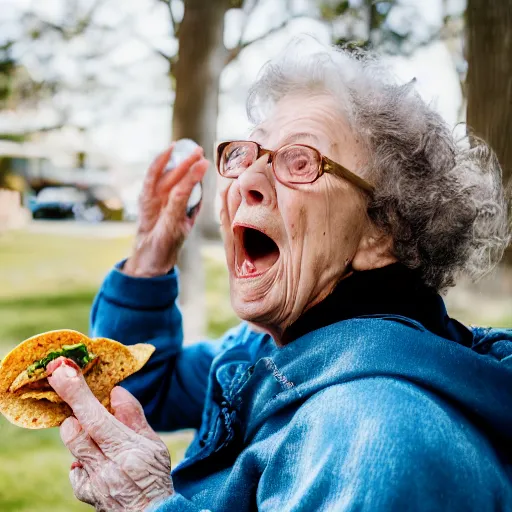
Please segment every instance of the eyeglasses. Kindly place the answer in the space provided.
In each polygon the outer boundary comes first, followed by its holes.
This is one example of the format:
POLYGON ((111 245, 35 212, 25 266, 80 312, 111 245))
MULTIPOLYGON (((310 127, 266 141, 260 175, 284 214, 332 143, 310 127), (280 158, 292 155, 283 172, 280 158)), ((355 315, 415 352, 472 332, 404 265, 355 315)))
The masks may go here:
POLYGON ((278 181, 285 185, 304 184, 309 184, 314 182, 325 173, 329 173, 345 179, 371 195, 374 191, 374 186, 368 182, 339 164, 322 155, 316 148, 301 144, 288 144, 275 151, 265 149, 258 143, 251 141, 227 141, 218 144, 216 154, 216 167, 220 175, 227 178, 236 179, 249 167, 264 154, 268 154, 273 171, 278 181))

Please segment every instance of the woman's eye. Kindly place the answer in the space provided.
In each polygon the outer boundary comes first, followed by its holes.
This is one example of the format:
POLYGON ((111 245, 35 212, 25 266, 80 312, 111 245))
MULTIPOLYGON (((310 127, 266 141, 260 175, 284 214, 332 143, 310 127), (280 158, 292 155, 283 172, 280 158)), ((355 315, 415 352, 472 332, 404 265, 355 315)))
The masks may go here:
POLYGON ((297 159, 297 161, 295 162, 295 166, 297 168, 295 169, 302 170, 308 166, 308 163, 306 159, 302 158, 301 159, 297 159))
POLYGON ((243 147, 236 147, 227 153, 226 158, 226 167, 228 170, 248 167, 251 164, 249 155, 250 153, 247 148, 243 147))
POLYGON ((286 159, 288 167, 291 172, 295 174, 300 174, 309 173, 311 169, 311 162, 307 155, 302 152, 291 152, 286 159))

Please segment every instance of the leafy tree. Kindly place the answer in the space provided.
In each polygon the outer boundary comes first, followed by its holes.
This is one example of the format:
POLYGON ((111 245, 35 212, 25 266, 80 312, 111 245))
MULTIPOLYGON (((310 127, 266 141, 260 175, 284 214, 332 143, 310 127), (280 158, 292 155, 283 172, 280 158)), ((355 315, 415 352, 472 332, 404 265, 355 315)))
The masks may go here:
MULTIPOLYGON (((27 111, 51 106, 55 118, 47 124, 32 124, 13 135, 22 138, 41 132, 59 129, 65 126, 74 126, 83 130, 100 122, 105 110, 105 106, 110 105, 117 91, 107 80, 103 80, 101 71, 92 71, 91 61, 99 62, 122 42, 123 35, 118 29, 128 21, 122 18, 116 21, 116 26, 102 24, 98 20, 98 12, 113 0, 65 0, 52 17, 41 13, 37 4, 26 10, 20 10, 14 29, 12 20, 3 19, 0 28, 0 35, 3 31, 12 35, 8 41, 1 41, 0 52, 0 109, 15 108, 27 111), (63 65, 64 57, 68 65, 63 65), (81 110, 78 104, 85 105, 81 110)), ((112 68, 109 73, 120 73, 126 71, 112 68)), ((9 138, 14 134, 6 134, 9 138)))
POLYGON ((13 43, 12 41, 8 41, 0 45, 0 105, 3 107, 12 94, 12 88, 13 76, 16 68, 16 64, 11 54, 11 50, 13 43))

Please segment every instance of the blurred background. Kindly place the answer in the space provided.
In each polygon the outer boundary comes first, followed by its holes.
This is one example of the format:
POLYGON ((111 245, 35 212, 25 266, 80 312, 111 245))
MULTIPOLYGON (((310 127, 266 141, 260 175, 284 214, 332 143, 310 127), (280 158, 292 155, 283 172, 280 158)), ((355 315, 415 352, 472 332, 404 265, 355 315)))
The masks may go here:
MULTIPOLYGON (((243 137, 249 128, 244 105, 247 90, 263 64, 282 50, 294 35, 308 34, 322 42, 373 48, 383 55, 397 76, 405 81, 416 78, 418 91, 457 130, 465 131, 464 121, 493 145, 503 166, 505 182, 511 178, 512 163, 512 0, 490 2, 479 0, 271 0, 0 0, 0 357, 29 336, 52 329, 71 328, 87 333, 90 304, 107 270, 130 252, 137 216, 137 200, 143 176, 152 158, 174 139, 193 138, 212 156, 214 140, 243 137)), ((0 417, 0 511, 71 511, 88 509, 74 500, 67 477, 70 458, 60 443, 57 430, 27 431, 13 427, 0 417)), ((218 336, 237 322, 229 304, 227 276, 218 229, 215 198, 215 174, 211 168, 204 183, 205 196, 198 224, 181 256, 182 286, 181 299, 187 344, 205 336, 218 336)), ((512 327, 512 258, 509 252, 500 268, 476 284, 463 281, 447 294, 449 313, 467 323, 512 327)), ((175 465, 180 460, 191 435, 186 432, 166 436, 175 465)))

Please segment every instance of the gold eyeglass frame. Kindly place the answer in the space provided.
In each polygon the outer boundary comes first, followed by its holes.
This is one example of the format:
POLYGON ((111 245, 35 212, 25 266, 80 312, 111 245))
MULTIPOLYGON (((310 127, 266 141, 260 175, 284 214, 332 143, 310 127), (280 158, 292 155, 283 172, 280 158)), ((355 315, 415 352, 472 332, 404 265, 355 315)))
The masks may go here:
POLYGON ((237 179, 222 175, 220 168, 220 164, 224 150, 230 144, 235 142, 246 143, 248 142, 256 145, 258 149, 256 160, 265 154, 269 154, 273 172, 277 180, 285 185, 294 184, 310 184, 318 180, 325 172, 342 178, 350 182, 372 196, 376 188, 367 181, 336 162, 321 154, 319 150, 311 146, 304 144, 298 144, 294 143, 285 145, 274 151, 263 148, 261 145, 253 141, 239 140, 228 141, 220 142, 216 145, 215 159, 215 163, 217 171, 220 175, 229 179, 237 179), (307 148, 316 152, 319 157, 319 166, 317 175, 314 180, 306 182, 284 182, 280 180, 274 166, 274 155, 281 151, 292 146, 298 146, 307 148))

